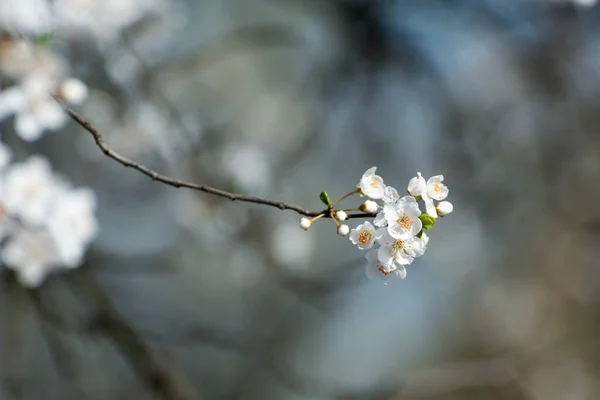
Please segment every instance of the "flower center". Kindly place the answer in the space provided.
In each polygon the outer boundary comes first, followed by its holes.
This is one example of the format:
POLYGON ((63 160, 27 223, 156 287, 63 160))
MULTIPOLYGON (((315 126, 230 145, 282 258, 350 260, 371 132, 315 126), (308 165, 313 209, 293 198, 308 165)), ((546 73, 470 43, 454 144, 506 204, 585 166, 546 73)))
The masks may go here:
POLYGON ((360 234, 358 238, 358 242, 364 245, 370 242, 373 236, 371 232, 368 230, 363 230, 360 234))
POLYGON ((392 245, 392 249, 397 252, 402 251, 405 247, 405 242, 402 240, 395 240, 392 245))
POLYGON ((406 230, 411 229, 414 224, 414 223, 413 219, 409 216, 405 214, 403 214, 397 221, 401 228, 406 230))
POLYGON ((440 194, 442 191, 442 189, 439 183, 438 185, 437 182, 434 186, 434 191, 438 194, 440 194))
POLYGON ((370 183, 370 186, 375 189, 378 189, 379 187, 379 183, 376 179, 372 179, 370 183))
POLYGON ((391 272, 391 270, 387 270, 383 265, 379 264, 377 266, 379 271, 384 275, 388 276, 391 272))

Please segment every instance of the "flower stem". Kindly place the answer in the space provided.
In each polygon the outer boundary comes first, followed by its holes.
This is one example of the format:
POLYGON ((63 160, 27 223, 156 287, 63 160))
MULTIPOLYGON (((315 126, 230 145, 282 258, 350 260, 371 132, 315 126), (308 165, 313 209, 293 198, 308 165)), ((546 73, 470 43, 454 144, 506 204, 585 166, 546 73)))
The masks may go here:
POLYGON ((355 194, 356 194, 360 193, 360 189, 357 189, 343 196, 336 201, 331 205, 331 207, 335 207, 335 205, 336 205, 343 200, 355 194))

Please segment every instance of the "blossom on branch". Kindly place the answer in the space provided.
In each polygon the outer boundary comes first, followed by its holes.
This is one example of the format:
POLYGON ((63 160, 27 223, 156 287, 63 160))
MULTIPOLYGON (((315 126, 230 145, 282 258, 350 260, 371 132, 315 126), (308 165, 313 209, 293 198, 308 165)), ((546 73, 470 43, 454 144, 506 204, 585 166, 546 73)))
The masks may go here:
MULTIPOLYGON (((86 248, 97 234, 97 223, 95 215, 95 194, 89 189, 74 189, 62 179, 53 174, 49 162, 40 156, 33 156, 21 163, 7 164, 0 172, 0 237, 0 264, 14 271, 19 281, 24 285, 30 287, 39 286, 50 272, 59 268, 74 268, 81 264, 86 248)), ((0 149, 6 149, 5 145, 0 142, 0 149)))

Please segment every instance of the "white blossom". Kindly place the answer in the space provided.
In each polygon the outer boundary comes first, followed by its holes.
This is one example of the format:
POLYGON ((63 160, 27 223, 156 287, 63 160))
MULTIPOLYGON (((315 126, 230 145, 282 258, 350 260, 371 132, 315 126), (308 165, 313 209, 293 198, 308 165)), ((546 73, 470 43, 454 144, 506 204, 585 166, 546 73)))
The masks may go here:
POLYGON ((417 196, 421 196, 425 190, 427 185, 425 180, 422 176, 420 172, 417 172, 417 176, 412 178, 409 182, 407 190, 410 195, 417 197, 417 196))
POLYGON ((76 189, 74 190, 62 191, 55 200, 55 204, 48 218, 48 229, 56 245, 57 251, 60 256, 60 260, 65 266, 74 267, 80 264, 83 258, 85 249, 88 244, 95 236, 97 232, 97 223, 94 215, 96 200, 94 193, 89 189, 76 189))
POLYGON ((377 237, 377 241, 381 246, 378 250, 378 258, 380 262, 387 265, 388 263, 393 262, 398 266, 407 265, 411 264, 415 258, 423 255, 425 251, 425 246, 422 240, 412 237, 405 239, 394 239, 389 233, 386 228, 379 228, 376 233, 377 237))
POLYGON ((384 191, 384 195, 381 200, 385 203, 393 203, 397 202, 400 198, 399 194, 395 188, 391 186, 387 186, 384 191))
POLYGON ((47 217, 51 204, 55 182, 51 173, 50 166, 47 160, 38 156, 32 156, 22 163, 14 164, 6 171, 3 184, 3 194, 0 201, 7 213, 21 219, 26 223, 37 225, 42 224, 47 217))
POLYGON ((443 217, 453 212, 453 204, 448 201, 443 201, 438 204, 436 208, 437 214, 441 217, 443 217))
POLYGON ((399 266, 394 264, 393 262, 383 263, 378 258, 377 250, 372 250, 367 253, 365 257, 368 261, 365 272, 369 279, 374 279, 378 278, 384 281, 386 285, 389 283, 397 280, 406 278, 407 274, 405 267, 401 265, 399 266))
POLYGON ((407 190, 411 195, 416 197, 421 196, 421 197, 425 203, 426 212, 435 219, 438 215, 433 200, 441 201, 447 197, 449 191, 447 187, 442 183, 444 179, 443 175, 437 175, 432 177, 425 181, 420 172, 417 172, 417 177, 412 178, 409 183, 407 190))
POLYGON ((365 195, 373 199, 379 199, 383 197, 385 192, 385 186, 382 178, 375 174, 377 167, 372 167, 365 172, 362 177, 359 184, 361 192, 365 195))
POLYGON ((386 203, 383 209, 384 216, 387 222, 387 228, 390 235, 397 239, 407 239, 413 237, 421 231, 422 227, 422 223, 419 217, 421 214, 418 204, 414 197, 410 196, 405 196, 396 203, 386 203))
POLYGON ((0 258, 7 267, 14 270, 19 280, 24 286, 31 287, 36 287, 40 285, 46 276, 59 262, 59 257, 52 239, 47 230, 21 230, 5 244, 0 253, 0 258))
POLYGON ((443 175, 437 175, 428 179, 426 189, 426 193, 428 197, 435 200, 440 201, 446 198, 449 191, 447 187, 442 183, 444 179, 443 175))
POLYGON ((376 240, 376 231, 374 226, 370 222, 366 221, 351 231, 349 238, 355 246, 356 244, 358 248, 365 250, 372 247, 376 240))
POLYGON ((61 98, 68 102, 72 104, 77 105, 81 104, 87 97, 89 92, 87 86, 82 81, 73 78, 69 78, 62 82, 59 87, 58 92, 61 98))

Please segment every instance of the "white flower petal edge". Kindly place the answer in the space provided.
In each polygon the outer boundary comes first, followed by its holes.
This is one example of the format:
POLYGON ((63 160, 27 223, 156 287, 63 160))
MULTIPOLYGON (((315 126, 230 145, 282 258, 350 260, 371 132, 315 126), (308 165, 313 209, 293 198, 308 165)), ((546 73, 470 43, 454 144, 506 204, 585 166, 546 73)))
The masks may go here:
POLYGON ((385 190, 385 186, 382 178, 375 174, 377 167, 371 167, 364 173, 360 181, 359 186, 362 193, 368 197, 374 199, 380 199, 384 196, 385 190))
POLYGON ((406 278, 407 272, 403 266, 398 267, 392 263, 383 263, 378 259, 377 250, 371 250, 366 255, 367 263, 365 271, 366 276, 370 279, 382 279, 386 285, 397 280, 406 278))

